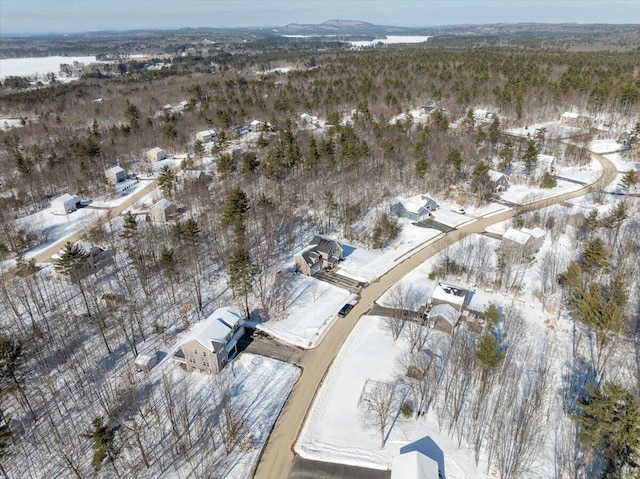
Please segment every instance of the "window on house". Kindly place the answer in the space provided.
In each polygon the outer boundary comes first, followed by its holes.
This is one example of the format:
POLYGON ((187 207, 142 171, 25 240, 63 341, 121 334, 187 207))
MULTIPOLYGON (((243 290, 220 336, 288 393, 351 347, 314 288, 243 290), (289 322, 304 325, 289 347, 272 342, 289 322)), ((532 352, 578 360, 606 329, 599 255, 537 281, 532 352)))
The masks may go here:
POLYGON ((193 364, 197 363, 196 362, 195 358, 189 358, 189 362, 193 364))
POLYGON ((206 351, 203 351, 202 355, 204 356, 202 357, 207 357, 207 355, 206 351))
POLYGON ((197 355, 198 353, 198 352, 195 348, 193 352, 194 352, 194 355, 197 355))
POLYGON ((208 368, 209 366, 210 368, 210 363, 207 361, 203 361, 203 365, 208 368))

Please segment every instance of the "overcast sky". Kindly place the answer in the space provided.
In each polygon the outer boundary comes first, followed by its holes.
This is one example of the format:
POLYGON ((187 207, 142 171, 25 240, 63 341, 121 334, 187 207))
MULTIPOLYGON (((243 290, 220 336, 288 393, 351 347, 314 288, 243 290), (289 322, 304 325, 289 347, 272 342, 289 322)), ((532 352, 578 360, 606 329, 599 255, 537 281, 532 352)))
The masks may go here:
POLYGON ((360 20, 382 25, 423 26, 462 24, 534 22, 553 23, 569 22, 584 23, 640 23, 640 0, 404 0, 386 1, 364 0, 108 0, 0 0, 0 35, 42 33, 59 33, 104 30, 153 29, 170 29, 188 27, 210 27, 283 26, 289 23, 319 23, 332 19, 360 20))

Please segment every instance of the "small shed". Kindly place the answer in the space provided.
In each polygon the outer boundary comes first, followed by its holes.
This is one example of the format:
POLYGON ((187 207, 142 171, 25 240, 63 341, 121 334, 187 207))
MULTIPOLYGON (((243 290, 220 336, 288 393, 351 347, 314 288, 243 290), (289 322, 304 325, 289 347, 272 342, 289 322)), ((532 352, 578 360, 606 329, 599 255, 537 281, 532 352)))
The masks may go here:
POLYGON ((157 363, 156 356, 152 354, 139 354, 135 360, 134 364, 139 372, 149 372, 157 363))
POLYGON ((391 475, 391 479, 439 479, 439 466, 436 461, 418 451, 411 451, 394 457, 392 461, 391 475))
POLYGON ((253 132, 258 132, 262 130, 264 126, 263 122, 258 120, 254 120, 250 122, 249 126, 249 130, 253 132))
POLYGON ((126 178, 126 170, 119 166, 114 166, 114 167, 107 169, 105 173, 108 181, 113 184, 115 184, 125 180, 126 178))
POLYGON ((151 221, 157 223, 165 223, 171 220, 176 215, 177 211, 177 206, 172 202, 166 199, 162 199, 155 203, 149 210, 149 216, 151 221))
POLYGON ((146 155, 148 160, 154 162, 159 161, 164 159, 168 156, 166 152, 160 148, 158 146, 147 151, 146 155))
POLYGON ((51 201, 51 207, 54 214, 65 215, 72 212, 77 210, 80 204, 80 199, 77 195, 64 194, 51 201))
POLYGON ((203 143, 211 142, 216 136, 217 134, 215 130, 211 129, 209 130, 205 130, 197 132, 195 136, 197 140, 203 143))

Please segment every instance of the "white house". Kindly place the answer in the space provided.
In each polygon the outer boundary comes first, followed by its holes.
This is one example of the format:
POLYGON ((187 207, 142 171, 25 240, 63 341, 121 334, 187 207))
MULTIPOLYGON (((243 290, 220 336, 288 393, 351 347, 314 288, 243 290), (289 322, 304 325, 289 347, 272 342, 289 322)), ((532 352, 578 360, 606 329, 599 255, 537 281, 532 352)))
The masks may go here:
POLYGON ((417 451, 411 451, 394 457, 392 461, 391 475, 391 479, 439 479, 439 468, 438 463, 429 457, 417 451))
POLYGON ((77 196, 68 194, 64 194, 56 198, 51 201, 51 207, 54 214, 63 215, 76 211, 80 203, 80 198, 77 196))
POLYGON ((438 208, 438 204, 432 199, 426 195, 418 195, 407 199, 398 198, 395 203, 391 206, 390 211, 393 215, 410 219, 414 221, 420 221, 429 218, 432 211, 438 208))
POLYGON ((502 241, 502 248, 520 250, 523 257, 528 257, 541 248, 547 233, 542 229, 537 227, 532 229, 524 228, 520 230, 514 228, 510 228, 503 234, 502 241))
POLYGON ((184 365, 187 371, 197 370, 209 373, 218 373, 233 359, 238 352, 237 343, 244 333, 244 321, 237 312, 228 307, 218 309, 206 319, 196 325, 187 338, 181 343, 180 348, 173 357, 174 360, 184 365))
POLYGON ((557 165, 556 158, 550 155, 539 154, 537 158, 536 168, 538 176, 542 176, 546 173, 555 174, 557 165))
POLYGON ((203 143, 211 142, 215 137, 216 137, 217 133, 215 130, 211 129, 209 130, 205 130, 197 132, 195 136, 197 140, 203 143))
POLYGON ((148 160, 154 162, 159 161, 164 159, 168 156, 166 152, 160 148, 159 147, 155 147, 147 151, 146 155, 148 160))
POLYGON ((114 184, 126 180, 126 170, 119 166, 114 166, 114 167, 107 169, 105 173, 108 181, 114 184))
POLYGON ((489 169, 488 173, 494 192, 499 193, 507 190, 510 185, 509 178, 503 173, 489 169))

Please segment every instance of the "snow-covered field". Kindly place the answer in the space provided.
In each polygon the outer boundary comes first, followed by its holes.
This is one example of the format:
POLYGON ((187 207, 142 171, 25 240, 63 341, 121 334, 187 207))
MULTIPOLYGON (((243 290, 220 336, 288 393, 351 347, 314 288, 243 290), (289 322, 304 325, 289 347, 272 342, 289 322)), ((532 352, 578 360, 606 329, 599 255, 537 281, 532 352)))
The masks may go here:
POLYGON ((524 184, 512 184, 509 189, 499 196, 504 200, 518 204, 526 204, 534 202, 538 200, 555 196, 580 189, 584 185, 561 180, 557 180, 557 187, 546 189, 534 187, 524 184))
POLYGON ((558 168, 557 175, 559 177, 571 179, 584 183, 593 183, 598 179, 602 171, 602 166, 598 161, 591 159, 590 165, 581 167, 573 166, 566 166, 558 168))
POLYGON ((593 140, 589 145, 589 149, 595 153, 603 154, 608 153, 612 153, 620 151, 622 145, 614 139, 604 139, 602 140, 593 140))
POLYGON ((379 43, 386 44, 398 44, 421 43, 426 42, 429 38, 429 36, 392 36, 390 35, 385 38, 374 39, 369 41, 349 41, 353 48, 358 48, 375 46, 379 43))
POLYGON ((18 128, 23 126, 22 122, 20 119, 16 118, 0 118, 0 131, 5 131, 14 128, 18 128))
POLYGON ((25 253, 25 258, 30 258, 36 255, 50 244, 85 228, 94 222, 101 216, 107 214, 107 210, 102 210, 87 208, 81 208, 73 212, 66 215, 58 215, 54 214, 52 208, 48 207, 40 212, 15 220, 16 229, 23 229, 41 234, 46 237, 46 242, 32 249, 25 253))
POLYGON ((506 130, 509 133, 520 136, 529 136, 533 137, 536 131, 542 128, 546 129, 545 137, 548 139, 559 139, 566 138, 586 132, 587 131, 580 128, 565 125, 558 121, 549 121, 551 122, 538 123, 521 127, 513 127, 506 130))
POLYGON ((0 59, 0 79, 12 76, 43 76, 49 73, 53 73, 58 74, 61 64, 71 64, 75 61, 86 64, 96 62, 96 56, 72 56, 68 57, 62 56, 50 56, 48 57, 18 58, 0 59))
POLYGON ((432 413, 419 421, 398 417, 392 427, 384 449, 380 449, 380 439, 376 431, 366 426, 358 402, 367 379, 385 381, 393 377, 396 366, 395 360, 404 351, 403 336, 395 343, 385 326, 385 319, 375 316, 364 316, 355 327, 337 356, 322 385, 295 447, 296 452, 304 458, 381 469, 390 469, 392 457, 399 454, 401 448, 428 437, 437 445, 444 457, 444 467, 447 479, 479 478, 491 478, 474 465, 472 452, 464 448, 458 449, 457 444, 444 433, 440 433, 438 425, 432 413))
POLYGON ((350 249, 345 252, 345 259, 340 264, 338 274, 365 282, 374 281, 392 268, 406 255, 438 238, 442 233, 437 230, 415 226, 408 220, 400 219, 399 223, 402 228, 399 237, 383 250, 372 251, 359 248, 346 247, 350 249))
POLYGON ((612 162, 616 167, 617 171, 621 172, 636 171, 640 171, 640 161, 630 161, 624 160, 620 153, 612 153, 603 155, 612 162))
POLYGON ((289 275, 288 290, 291 297, 291 303, 284 313, 282 319, 272 318, 266 322, 257 324, 257 329, 264 331, 284 342, 304 348, 312 348, 317 346, 337 318, 337 313, 343 305, 354 297, 349 291, 316 279, 284 270, 280 275, 289 275))

